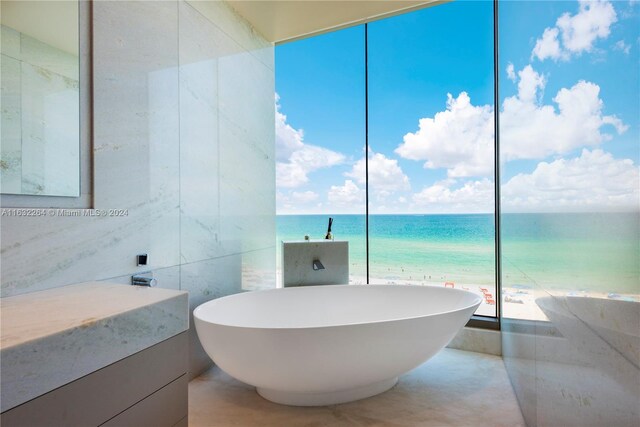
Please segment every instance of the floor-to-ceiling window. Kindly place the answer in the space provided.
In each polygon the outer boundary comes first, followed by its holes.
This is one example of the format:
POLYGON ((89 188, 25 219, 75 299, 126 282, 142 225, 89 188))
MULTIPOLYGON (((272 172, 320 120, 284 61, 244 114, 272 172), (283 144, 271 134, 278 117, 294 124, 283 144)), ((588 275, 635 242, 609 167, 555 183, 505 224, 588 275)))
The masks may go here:
POLYGON ((354 283, 366 283, 365 204, 365 186, 357 167, 364 155, 365 137, 365 82, 364 25, 276 46, 276 183, 278 271, 281 267, 280 244, 281 240, 302 240, 306 235, 313 239, 322 239, 326 235, 329 216, 334 218, 332 233, 336 239, 349 241, 350 281, 354 283))
MULTIPOLYGON (((368 205, 356 198, 359 209, 369 211, 357 240, 364 267, 357 272, 358 282, 381 283, 409 283, 469 289, 483 295, 484 303, 477 313, 495 317, 500 303, 503 356, 528 425, 637 425, 640 415, 636 401, 640 393, 640 350, 637 337, 640 320, 640 88, 640 5, 637 1, 585 1, 453 2, 369 23, 361 34, 367 59, 362 70, 368 83, 364 101, 366 123, 358 122, 364 136, 356 155, 346 156, 336 176, 345 182, 338 187, 345 196, 368 190, 368 205), (495 193, 499 194, 500 220, 495 222, 495 193), (501 290, 495 287, 496 264, 500 266, 501 290), (498 8, 500 17, 497 28, 493 19, 498 8), (500 80, 497 102, 494 80, 500 80), (499 61, 494 67, 496 45, 499 61), (494 181, 499 172, 498 193, 494 181)), ((328 197, 319 214, 340 213, 328 197)), ((300 220, 296 237, 313 224, 309 219, 300 220)), ((324 233, 324 216, 315 235, 324 233)), ((314 85, 311 78, 301 88, 314 85)))
POLYGON ((376 21, 368 24, 276 46, 276 97, 278 246, 280 241, 324 237, 329 216, 335 217, 333 235, 350 241, 350 283, 405 283, 467 289, 484 297, 477 314, 495 317, 497 304, 495 273, 494 187, 494 83, 493 2, 454 2, 376 21), (368 210, 365 199, 368 190, 368 210))
POLYGON ((499 2, 500 103, 501 217, 503 310, 502 331, 504 360, 528 425, 598 425, 635 426, 640 423, 640 340, 640 177, 638 165, 640 157, 640 54, 640 5, 633 1, 591 1, 499 2))
POLYGON ((493 3, 484 2, 453 2, 374 22, 368 24, 369 142, 370 283, 409 283, 467 289, 483 296, 483 303, 475 314, 496 316, 494 205, 494 122, 493 112, 494 84, 493 3))

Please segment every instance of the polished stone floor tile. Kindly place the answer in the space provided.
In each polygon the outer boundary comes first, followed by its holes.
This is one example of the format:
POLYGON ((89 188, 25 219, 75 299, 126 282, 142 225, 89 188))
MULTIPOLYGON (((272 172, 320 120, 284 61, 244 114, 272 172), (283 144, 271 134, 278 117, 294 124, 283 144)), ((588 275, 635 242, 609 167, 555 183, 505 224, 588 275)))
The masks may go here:
POLYGON ((255 393, 254 388, 233 379, 216 367, 191 381, 189 388, 189 426, 196 426, 410 426, 525 426, 524 422, 501 357, 446 348, 429 361, 402 377, 394 388, 383 394, 352 403, 322 407, 303 408, 277 405, 263 399, 255 393))

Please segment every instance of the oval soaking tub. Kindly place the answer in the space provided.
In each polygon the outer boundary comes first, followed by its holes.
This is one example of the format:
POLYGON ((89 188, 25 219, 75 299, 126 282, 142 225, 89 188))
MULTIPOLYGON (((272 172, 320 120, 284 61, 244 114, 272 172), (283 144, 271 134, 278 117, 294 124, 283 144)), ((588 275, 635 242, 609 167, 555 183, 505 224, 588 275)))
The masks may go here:
POLYGON ((254 386, 262 397, 277 403, 299 406, 316 406, 342 403, 368 397, 386 391, 395 385, 399 376, 420 365, 444 347, 465 324, 481 303, 480 297, 468 291, 422 286, 400 285, 333 285, 275 289, 243 293, 212 300, 197 307, 194 312, 196 330, 205 351, 220 368, 238 380, 254 386))

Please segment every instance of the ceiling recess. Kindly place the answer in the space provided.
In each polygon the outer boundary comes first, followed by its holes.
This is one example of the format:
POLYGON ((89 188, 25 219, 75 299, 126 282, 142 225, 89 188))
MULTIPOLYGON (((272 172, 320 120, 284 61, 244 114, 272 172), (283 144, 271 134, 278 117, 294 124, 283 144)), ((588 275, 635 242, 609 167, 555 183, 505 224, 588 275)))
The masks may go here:
POLYGON ((278 1, 264 0, 228 0, 229 4, 242 16, 252 24, 254 28, 270 42, 281 43, 294 40, 391 16, 413 10, 442 3, 440 0, 421 1, 357 0, 340 1, 334 0, 298 0, 292 1, 282 0, 278 1))

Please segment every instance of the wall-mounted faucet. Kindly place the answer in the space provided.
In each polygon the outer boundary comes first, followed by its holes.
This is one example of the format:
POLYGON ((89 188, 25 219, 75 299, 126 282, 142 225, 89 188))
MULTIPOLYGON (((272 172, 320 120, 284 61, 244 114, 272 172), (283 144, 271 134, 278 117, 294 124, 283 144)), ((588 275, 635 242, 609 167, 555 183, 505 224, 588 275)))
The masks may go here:
POLYGON ((153 278, 153 272, 143 272, 145 273, 140 273, 132 276, 132 285, 143 286, 153 287, 157 285, 157 279, 153 278))
POLYGON ((324 270, 325 268, 322 263, 318 260, 313 260, 312 268, 316 271, 320 270, 324 270))
POLYGON ((326 240, 333 240, 333 235, 332 237, 331 231, 333 220, 330 216, 328 224, 328 228, 327 233, 325 237, 326 240))

